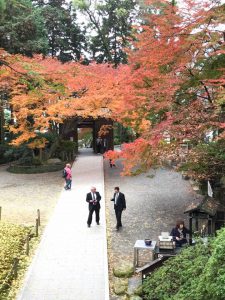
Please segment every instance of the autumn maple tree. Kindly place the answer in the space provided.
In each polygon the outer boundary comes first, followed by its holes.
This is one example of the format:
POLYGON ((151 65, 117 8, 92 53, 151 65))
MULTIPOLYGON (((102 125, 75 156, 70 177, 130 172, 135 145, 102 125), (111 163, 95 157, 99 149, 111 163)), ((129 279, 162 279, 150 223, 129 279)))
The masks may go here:
POLYGON ((0 52, 2 64, 1 83, 1 89, 9 88, 11 97, 10 103, 13 111, 14 124, 10 127, 15 136, 12 144, 17 145, 28 143, 29 147, 34 148, 43 148, 47 141, 42 133, 49 131, 57 133, 59 124, 64 122, 66 119, 78 116, 85 117, 109 117, 111 113, 111 98, 116 70, 106 65, 98 65, 94 63, 88 66, 76 63, 67 63, 63 64, 56 59, 52 58, 47 58, 43 59, 40 55, 30 58, 19 55, 11 55, 3 50, 0 52))
POLYGON ((117 117, 123 124, 131 126, 142 136, 132 144, 124 145, 121 155, 127 163, 126 174, 130 173, 135 165, 143 169, 143 161, 145 166, 151 165, 154 160, 159 161, 169 153, 175 156, 181 143, 188 141, 193 145, 204 139, 206 132, 219 129, 223 133, 224 124, 222 118, 224 103, 224 64, 225 60, 224 51, 224 12, 225 6, 211 1, 186 1, 182 7, 175 5, 174 1, 148 1, 148 12, 145 16, 145 24, 140 26, 138 40, 134 45, 136 51, 129 51, 129 65, 121 68, 121 76, 120 81, 123 105, 118 106, 117 117), (166 143, 166 137, 171 143, 166 143), (143 160, 139 159, 143 154, 143 160))
POLYGON ((13 144, 18 145, 26 142, 31 147, 44 147, 47 141, 42 133, 48 131, 57 132, 59 123, 63 124, 65 120, 76 116, 96 118, 100 116, 109 117, 125 126, 131 127, 138 137, 133 143, 124 144, 121 154, 110 152, 105 157, 122 157, 125 167, 124 174, 137 173, 162 160, 168 155, 175 156, 182 142, 187 141, 194 146, 203 139, 208 131, 217 131, 221 139, 224 135, 224 123, 223 119, 225 78, 224 73, 225 58, 224 45, 224 15, 225 6, 213 1, 186 1, 182 5, 176 5, 174 1, 147 1, 142 25, 136 26, 137 35, 131 51, 127 49, 128 57, 128 65, 119 65, 116 69, 108 64, 98 64, 92 63, 88 66, 75 62, 62 64, 55 59, 36 56, 29 58, 18 55, 10 55, 2 50, 0 58, 2 62, 1 69, 1 88, 7 88, 10 92, 15 123, 11 128, 15 135, 13 144))

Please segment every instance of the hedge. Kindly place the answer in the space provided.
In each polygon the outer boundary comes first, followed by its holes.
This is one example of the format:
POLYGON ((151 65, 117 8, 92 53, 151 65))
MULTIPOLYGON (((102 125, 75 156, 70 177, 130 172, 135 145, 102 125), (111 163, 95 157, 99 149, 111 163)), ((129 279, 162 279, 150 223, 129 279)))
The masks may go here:
POLYGON ((14 258, 18 258, 20 260, 25 254, 24 248, 26 237, 30 230, 28 227, 25 227, 8 223, 0 222, 0 294, 2 299, 7 292, 14 277, 8 275, 11 271, 14 260, 14 258))
POLYGON ((62 163, 50 164, 34 166, 13 165, 12 165, 7 168, 7 172, 8 171, 12 173, 23 174, 31 174, 42 173, 53 172, 61 170, 64 168, 65 164, 63 161, 62 163))
POLYGON ((194 246, 188 247, 175 257, 170 259, 161 267, 146 279, 143 286, 144 296, 145 300, 213 300, 225 300, 225 229, 221 229, 218 233, 217 237, 209 241, 207 245, 200 242, 194 246))

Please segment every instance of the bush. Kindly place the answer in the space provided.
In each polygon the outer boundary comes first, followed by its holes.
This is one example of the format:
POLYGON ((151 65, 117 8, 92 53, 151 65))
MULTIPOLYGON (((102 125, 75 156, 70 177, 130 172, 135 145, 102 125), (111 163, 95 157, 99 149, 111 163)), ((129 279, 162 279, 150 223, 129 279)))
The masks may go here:
POLYGON ((7 277, 12 267, 14 258, 21 259, 24 254, 24 247, 26 236, 30 229, 20 226, 7 223, 2 223, 1 221, 0 226, 0 295, 3 297, 7 292, 8 288, 9 288, 13 278, 10 276, 7 277), (5 281, 6 277, 8 279, 5 281))
POLYGON ((225 290, 225 229, 222 229, 214 240, 212 240, 206 245, 199 243, 194 246, 188 247, 182 251, 179 255, 166 261, 165 264, 145 280, 143 287, 144 299, 149 300, 164 300, 168 299, 173 300, 224 300, 225 290))
POLYGON ((215 240, 212 244, 212 254, 207 263, 205 267, 202 275, 199 279, 199 283, 196 291, 197 295, 200 295, 200 300, 220 300, 225 299, 225 230, 223 227, 215 240))
POLYGON ((42 163, 39 158, 36 158, 36 157, 32 159, 32 165, 34 166, 38 166, 42 165, 42 163))
POLYGON ((6 144, 0 144, 0 164, 2 163, 6 163, 11 162, 17 160, 19 160, 20 164, 24 164, 31 165, 32 163, 33 158, 33 154, 32 150, 27 147, 26 145, 22 145, 18 147, 14 147, 10 145, 6 144))
POLYGON ((165 264, 155 272, 154 272, 152 276, 148 277, 144 284, 143 290, 145 295, 145 299, 152 300, 177 299, 181 300, 188 299, 195 299, 191 295, 196 288, 198 282, 198 278, 202 273, 207 262, 209 257, 209 248, 202 244, 198 244, 195 246, 186 248, 178 255, 174 258, 172 258, 165 262, 165 264))
POLYGON ((12 155, 6 156, 5 155, 7 152, 11 150, 11 154, 12 152, 12 151, 8 145, 6 144, 0 144, 0 164, 7 163, 13 160, 13 159, 12 155))
POLYGON ((64 165, 63 161, 62 163, 48 164, 39 165, 39 164, 31 166, 16 165, 12 165, 8 167, 7 171, 12 172, 10 173, 25 174, 33 174, 40 173, 55 172, 63 169, 65 165, 64 165))
POLYGON ((68 140, 61 140, 59 146, 59 151, 61 151, 70 152, 75 151, 77 144, 78 143, 68 140))
POLYGON ((77 143, 69 140, 60 140, 59 144, 54 154, 54 157, 60 158, 61 160, 66 161, 70 161, 74 160, 75 153, 77 152, 77 143))

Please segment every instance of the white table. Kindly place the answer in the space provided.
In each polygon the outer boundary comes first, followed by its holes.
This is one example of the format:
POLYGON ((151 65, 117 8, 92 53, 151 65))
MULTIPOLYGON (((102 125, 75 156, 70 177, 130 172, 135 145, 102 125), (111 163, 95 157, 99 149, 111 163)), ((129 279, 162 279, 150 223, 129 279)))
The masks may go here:
POLYGON ((146 245, 144 240, 136 240, 134 247, 134 260, 133 264, 134 266, 134 270, 137 266, 138 268, 139 258, 139 250, 142 249, 148 250, 152 252, 155 250, 156 245, 156 241, 152 241, 151 245, 149 246, 146 245))

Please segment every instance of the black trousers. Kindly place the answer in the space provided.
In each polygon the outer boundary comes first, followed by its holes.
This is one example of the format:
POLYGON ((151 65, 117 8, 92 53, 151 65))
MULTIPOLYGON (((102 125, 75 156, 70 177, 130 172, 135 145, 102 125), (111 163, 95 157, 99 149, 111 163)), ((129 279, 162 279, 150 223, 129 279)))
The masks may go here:
POLYGON ((100 218, 99 216, 100 208, 96 206, 93 205, 89 210, 89 213, 87 223, 89 225, 91 225, 92 221, 92 216, 94 211, 95 211, 96 221, 96 223, 99 223, 100 218))
POLYGON ((184 239, 177 241, 179 240, 174 241, 176 242, 176 247, 181 247, 187 243, 187 239, 185 238, 184 239))
POLYGON ((121 216, 122 218, 122 210, 120 209, 115 208, 115 212, 117 223, 116 227, 118 227, 116 228, 122 227, 121 216))
POLYGON ((101 144, 97 144, 97 153, 102 153, 102 148, 101 144))

